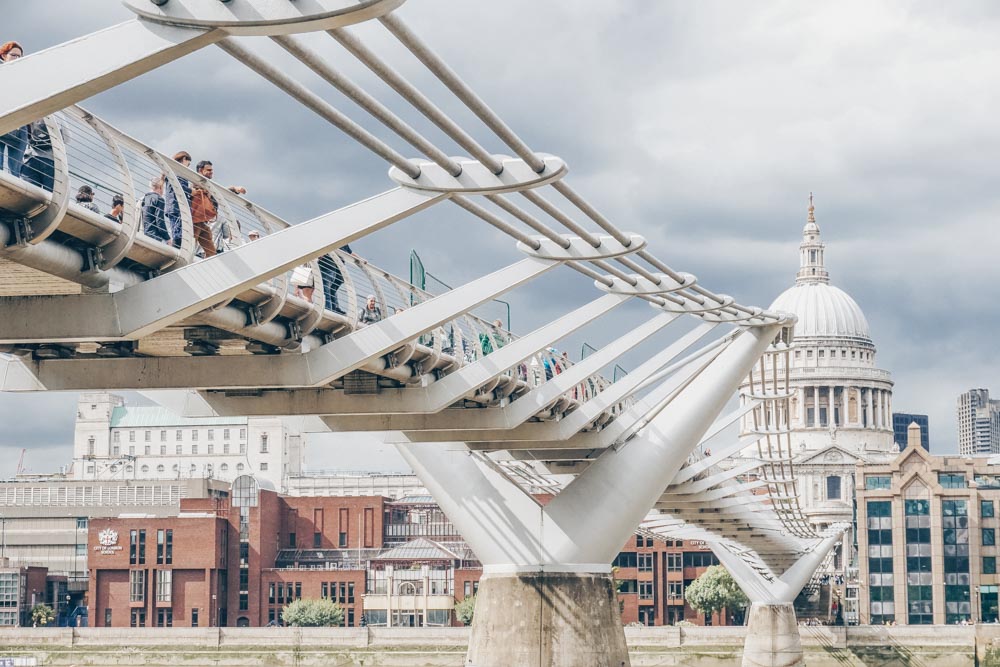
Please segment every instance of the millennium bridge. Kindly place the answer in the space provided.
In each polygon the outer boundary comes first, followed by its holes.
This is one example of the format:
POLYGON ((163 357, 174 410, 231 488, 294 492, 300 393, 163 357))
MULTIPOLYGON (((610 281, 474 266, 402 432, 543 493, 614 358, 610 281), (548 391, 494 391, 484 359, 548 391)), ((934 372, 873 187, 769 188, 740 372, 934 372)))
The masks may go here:
MULTIPOLYGON (((673 266, 638 231, 621 227, 570 184, 557 146, 530 147, 398 14, 402 0, 125 0, 136 18, 0 66, 0 134, 40 130, 49 156, 0 172, 0 257, 7 296, 0 298, 0 381, 3 391, 184 390, 181 408, 188 415, 309 415, 332 431, 385 431, 485 564, 466 664, 475 667, 629 665, 610 564, 636 528, 661 539, 705 539, 752 601, 743 665, 801 665, 802 652, 792 603, 842 534, 842 526, 817 535, 801 514, 789 438, 788 352, 794 343, 794 317, 742 304, 673 266), (385 191, 307 221, 293 223, 148 146, 77 103, 198 50, 215 46, 389 164, 385 191), (524 257, 517 262, 434 295, 348 251, 345 246, 391 225, 405 239, 407 216, 442 205, 457 207, 484 232, 498 230, 524 257), (518 335, 480 316, 482 305, 551 271, 593 287, 593 300, 565 313, 554 301, 542 327, 518 335), (323 32, 395 92, 394 106, 381 102, 298 36, 323 32), (267 37, 353 103, 342 111, 246 45, 247 37, 267 37), (140 199, 157 178, 174 197, 176 236, 157 234, 144 224, 140 199), (553 345, 596 321, 619 336, 575 364, 558 355, 553 345), (406 71, 351 31, 359 22, 377 23, 427 71, 406 71), (476 122, 462 124, 415 83, 429 72, 469 112, 476 122), (70 196, 85 184, 100 195, 119 194, 120 216, 104 216, 70 196), (616 360, 653 340, 657 352, 619 379, 602 375, 616 360), (640 326, 623 325, 611 313, 641 300, 649 315, 640 326), (403 118, 424 116, 448 141, 433 143, 403 118), (561 480, 547 503, 528 492, 539 478, 561 480), (193 190, 211 197, 216 219, 208 229, 202 203, 193 190), (737 429, 740 435, 709 453, 703 443, 737 429), (207 232, 226 240, 224 253, 204 245, 207 232), (348 114, 377 120, 380 134, 367 130, 348 114), (377 317, 364 316, 368 294, 375 296, 377 317), (409 146, 405 155, 386 140, 409 146)), ((477 261, 473 241, 455 263, 477 261)))

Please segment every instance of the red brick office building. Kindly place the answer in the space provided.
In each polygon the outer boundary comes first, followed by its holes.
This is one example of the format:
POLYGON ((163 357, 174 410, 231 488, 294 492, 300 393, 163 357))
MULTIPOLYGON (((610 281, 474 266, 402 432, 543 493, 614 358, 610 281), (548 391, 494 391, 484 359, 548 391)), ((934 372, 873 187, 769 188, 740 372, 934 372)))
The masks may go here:
MULTIPOLYGON (((265 488, 250 476, 236 479, 228 498, 182 499, 177 516, 164 518, 130 515, 90 521, 88 546, 90 570, 88 605, 92 625, 98 627, 238 626, 257 627, 280 622, 282 608, 301 598, 330 598, 343 606, 345 625, 435 626, 460 624, 454 619, 454 603, 476 593, 482 567, 444 514, 428 495, 394 501, 379 496, 287 497, 265 488)), ((725 624, 723 618, 706 619, 683 604, 683 588, 716 560, 703 545, 635 537, 615 560, 624 622, 660 625, 686 620, 699 624, 725 624)))

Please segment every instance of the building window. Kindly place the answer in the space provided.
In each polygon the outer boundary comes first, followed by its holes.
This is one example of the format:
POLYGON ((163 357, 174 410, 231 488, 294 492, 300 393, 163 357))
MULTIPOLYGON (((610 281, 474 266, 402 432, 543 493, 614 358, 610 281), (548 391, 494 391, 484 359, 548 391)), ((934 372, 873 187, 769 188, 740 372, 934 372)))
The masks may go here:
POLYGON ((248 593, 240 593, 239 596, 239 603, 238 601, 240 611, 247 611, 249 608, 249 597, 248 593))
POLYGON ((241 428, 239 434, 239 438, 241 439, 245 439, 246 437, 246 430, 245 428, 241 428))
POLYGON ((638 556, 638 572, 653 572, 653 561, 654 555, 651 553, 640 553, 638 556))
POLYGON ((112 435, 112 439, 114 443, 120 443, 120 435, 121 435, 120 431, 114 431, 112 435))
POLYGON ((199 608, 191 608, 191 627, 198 627, 199 623, 199 608))
POLYGON ((225 440, 229 440, 230 438, 230 429, 226 428, 227 429, 223 429, 223 439, 225 440))
POLYGON ((348 545, 348 532, 339 532, 339 539, 338 544, 340 548, 346 548, 348 545))
POLYGON ((95 438, 92 436, 88 438, 87 445, 87 452, 88 456, 95 456, 95 438))
POLYGON ((997 574, 996 565, 996 556, 989 556, 987 557, 983 557, 982 562, 983 562, 982 569, 983 574, 997 574))
POLYGON ((182 441, 183 439, 183 431, 181 430, 176 430, 175 435, 175 441, 182 441))
POLYGON ((209 455, 214 454, 214 444, 210 442, 207 446, 207 452, 209 455))
POLYGON ((145 570, 130 570, 130 602, 145 602, 145 570))
POLYGON ((995 529, 991 528, 982 528, 982 546, 995 546, 996 542, 995 533, 995 529))
POLYGON ((212 440, 214 440, 214 429, 208 429, 207 432, 207 439, 211 441, 212 440))
POLYGON ((149 473, 149 466, 144 464, 145 465, 142 465, 140 469, 142 474, 145 475, 149 473))
POLYGON ((677 572, 682 570, 682 554, 678 553, 667 553, 667 570, 677 572))
POLYGON ((129 537, 129 559, 130 564, 137 564, 138 552, 138 530, 130 530, 129 537))
POLYGON ((76 519, 76 526, 77 530, 88 530, 88 518, 84 517, 80 517, 76 519))
POLYGON ((191 449, 191 454, 193 455, 197 455, 198 453, 198 445, 196 444, 192 444, 191 449))
POLYGON ((908 623, 914 625, 933 623, 933 606, 930 531, 930 500, 913 499, 904 501, 905 515, 907 584, 907 601, 908 623))
POLYGON ((165 472, 165 467, 163 464, 159 464, 156 469, 157 473, 161 474, 165 472))
POLYGON ((653 600, 653 582, 638 582, 639 595, 639 599, 646 600, 653 600))
POLYGON ((161 429, 159 438, 160 442, 166 442, 167 440, 167 432, 166 430, 162 430, 161 429))
POLYGON ((142 608, 137 608, 135 609, 131 609, 130 618, 130 623, 131 627, 145 627, 146 623, 146 610, 142 608))
POLYGON ((223 462, 220 466, 220 471, 223 473, 227 473, 229 468, 228 464, 223 462))
POLYGON ((887 490, 891 488, 891 476, 887 475, 880 475, 874 476, 870 475, 865 477, 866 490, 887 490))
POLYGON ((111 627, 112 623, 112 608, 105 608, 104 612, 104 627, 111 627))
POLYGON ((194 428, 191 432, 191 438, 193 442, 197 442, 198 440, 198 433, 200 433, 196 430, 194 428))
POLYGON ((75 544, 75 556, 87 556, 87 544, 75 544))
POLYGON ((260 471, 267 471, 268 469, 268 463, 266 462, 261 462, 259 466, 260 471))
POLYGON ((182 455, 183 451, 183 445, 180 444, 176 445, 175 450, 176 455, 182 455))
POLYGON ((874 626, 895 620, 893 581, 893 561, 891 501, 868 501, 867 506, 867 524, 870 604, 871 622, 874 626))
POLYGON ((172 602, 172 570, 158 570, 156 577, 157 581, 156 590, 156 602, 172 602))
POLYGON ((683 598, 683 582, 668 582, 668 593, 669 597, 674 598, 683 598))
POLYGON ((230 443, 228 442, 224 442, 223 447, 223 453, 228 455, 229 453, 230 455, 230 443))
POLYGON ((129 431, 128 435, 129 435, 128 441, 133 444, 136 440, 136 436, 135 431, 129 431))
POLYGON ((981 518, 993 518, 995 515, 995 508, 994 504, 992 500, 982 500, 980 504, 981 504, 981 518))
POLYGON ((167 453, 167 446, 165 445, 160 445, 159 452, 161 456, 165 456, 167 453))
POLYGON ((245 466, 243 463, 238 463, 236 469, 238 473, 243 473, 245 466))
POLYGON ((960 473, 938 473, 938 481, 941 486, 946 489, 951 489, 966 488, 966 479, 964 474, 960 473))
POLYGON ((971 621, 970 573, 969 560, 968 504, 966 500, 942 500, 942 526, 944 549, 944 573, 945 617, 947 625, 971 621))
POLYGON ((116 457, 120 456, 120 447, 117 445, 115 445, 112 450, 112 453, 114 457, 116 457))
POLYGON ((262 434, 260 438, 260 453, 268 453, 268 434, 262 434))
POLYGON ((247 452, 247 446, 245 442, 241 442, 243 443, 240 443, 240 454, 246 454, 247 452))
POLYGON ((322 534, 319 532, 315 532, 313 540, 313 548, 322 548, 322 534))
POLYGON ((827 500, 841 500, 841 476, 828 476, 826 479, 827 500))
POLYGON ((148 456, 151 455, 151 446, 147 444, 144 448, 144 455, 148 456))
POLYGON ((172 627, 172 609, 168 608, 163 609, 157 609, 157 627, 172 627))
POLYGON ((289 532, 288 540, 289 548, 295 548, 296 546, 296 533, 292 532, 290 534, 289 532))
POLYGON ((148 430, 144 432, 144 442, 151 442, 152 438, 151 431, 148 430))
POLYGON ((136 449, 134 445, 130 445, 128 449, 129 453, 129 456, 135 457, 136 449))

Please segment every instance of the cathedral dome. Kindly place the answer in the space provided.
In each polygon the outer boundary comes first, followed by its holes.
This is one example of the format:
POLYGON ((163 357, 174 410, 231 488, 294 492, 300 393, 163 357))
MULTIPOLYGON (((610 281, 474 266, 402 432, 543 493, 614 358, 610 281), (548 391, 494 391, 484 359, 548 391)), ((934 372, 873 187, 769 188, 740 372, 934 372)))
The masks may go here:
POLYGON ((829 276, 824 263, 825 244, 821 241, 820 230, 815 218, 815 209, 810 195, 808 220, 803 230, 803 240, 800 246, 800 267, 794 286, 782 293, 770 306, 771 310, 794 314, 799 318, 794 330, 797 338, 847 339, 854 342, 868 345, 872 344, 868 323, 861 309, 855 300, 842 290, 829 284, 829 276))
POLYGON ((871 343, 869 326, 863 312, 855 300, 842 290, 827 283, 815 282, 797 284, 784 292, 770 305, 770 310, 791 313, 799 317, 795 327, 796 338, 838 338, 861 339, 861 342, 871 343))

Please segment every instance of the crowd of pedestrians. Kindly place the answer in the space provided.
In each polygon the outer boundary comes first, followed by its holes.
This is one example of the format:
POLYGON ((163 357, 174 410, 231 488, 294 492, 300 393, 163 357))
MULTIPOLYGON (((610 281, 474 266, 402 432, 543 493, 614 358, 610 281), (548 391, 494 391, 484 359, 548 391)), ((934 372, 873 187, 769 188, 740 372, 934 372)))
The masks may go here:
MULTIPOLYGON (((214 179, 214 164, 209 160, 200 160, 194 170, 204 181, 193 182, 177 173, 173 179, 162 173, 148 180, 148 190, 134 204, 140 233, 174 248, 180 248, 183 236, 182 205, 190 209, 197 257, 209 258, 243 244, 239 222, 219 215, 219 202, 206 182, 214 179)), ((55 184, 55 157, 49 127, 44 118, 0 136, 0 170, 51 192, 55 184)), ((112 191, 111 209, 104 213, 97 202, 94 185, 84 183, 75 192, 75 202, 79 207, 120 224, 125 220, 125 197, 112 191)), ((345 279, 338 263, 328 258, 320 258, 319 269, 326 309, 342 314, 347 314, 337 298, 345 279)), ((311 264, 304 264, 293 271, 292 282, 296 295, 312 302, 316 286, 311 264)), ((384 312, 371 294, 358 315, 358 326, 364 326, 383 320, 384 312)), ((0 45, 0 66, 16 61, 25 55, 23 46, 14 40, 0 45)), ((178 151, 172 159, 185 168, 190 168, 194 159, 188 151, 178 151)), ((243 186, 231 186, 227 189, 240 196, 247 192, 243 186)), ((261 234, 253 229, 246 237, 247 243, 259 239, 261 234)), ((59 127, 63 140, 70 141, 67 128, 59 127)), ((352 255, 350 246, 345 245, 340 250, 352 255)))

